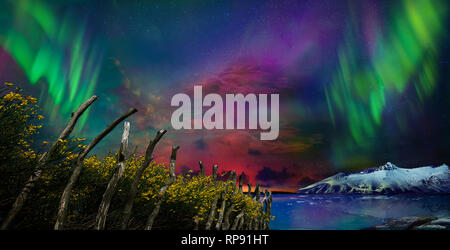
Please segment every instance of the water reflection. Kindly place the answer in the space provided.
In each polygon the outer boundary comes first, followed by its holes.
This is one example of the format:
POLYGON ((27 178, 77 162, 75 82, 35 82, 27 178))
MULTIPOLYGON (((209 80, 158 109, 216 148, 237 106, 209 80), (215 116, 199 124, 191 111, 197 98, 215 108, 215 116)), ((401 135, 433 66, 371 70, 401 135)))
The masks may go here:
POLYGON ((272 215, 275 216, 275 220, 271 222, 271 229, 359 229, 369 227, 383 222, 388 218, 408 216, 425 216, 450 217, 450 195, 397 195, 393 196, 381 195, 297 195, 274 195, 272 209, 272 215))

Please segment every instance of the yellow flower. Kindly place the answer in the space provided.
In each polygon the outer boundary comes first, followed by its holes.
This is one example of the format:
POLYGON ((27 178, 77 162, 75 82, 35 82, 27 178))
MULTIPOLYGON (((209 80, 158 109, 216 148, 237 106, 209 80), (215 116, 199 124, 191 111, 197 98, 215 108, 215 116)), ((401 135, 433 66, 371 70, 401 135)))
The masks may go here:
POLYGON ((7 82, 4 83, 5 85, 10 87, 14 85, 13 83, 5 83, 7 82))
POLYGON ((44 119, 44 116, 40 115, 38 115, 38 120, 40 120, 44 119))

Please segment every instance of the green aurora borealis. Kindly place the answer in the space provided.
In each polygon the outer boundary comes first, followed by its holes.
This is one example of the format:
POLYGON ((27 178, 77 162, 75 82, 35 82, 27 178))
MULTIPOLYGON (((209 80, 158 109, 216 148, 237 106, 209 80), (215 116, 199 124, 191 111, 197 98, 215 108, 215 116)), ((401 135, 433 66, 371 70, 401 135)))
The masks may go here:
MULTIPOLYGON (((365 1, 216 1, 109 1, 68 1, 3 1, 0 5, 0 81, 14 82, 38 97, 50 124, 59 129, 74 110, 85 100, 94 94, 100 95, 100 102, 81 121, 75 132, 91 137, 122 111, 132 107, 138 108, 138 114, 132 118, 132 143, 142 151, 149 136, 161 127, 170 128, 170 99, 174 93, 189 92, 194 84, 202 84, 207 91, 218 93, 280 93, 280 136, 276 142, 262 142, 258 140, 259 131, 169 131, 156 159, 167 161, 171 143, 180 145, 184 156, 180 156, 181 171, 191 168, 197 169, 198 159, 210 165, 217 162, 224 169, 239 169, 246 172, 250 180, 259 180, 268 185, 298 186, 305 179, 319 179, 336 172, 361 169, 391 161, 402 167, 411 167, 449 162, 450 132, 448 73, 448 2, 439 0, 365 1)), ((101 145, 117 147, 117 130, 101 145)))

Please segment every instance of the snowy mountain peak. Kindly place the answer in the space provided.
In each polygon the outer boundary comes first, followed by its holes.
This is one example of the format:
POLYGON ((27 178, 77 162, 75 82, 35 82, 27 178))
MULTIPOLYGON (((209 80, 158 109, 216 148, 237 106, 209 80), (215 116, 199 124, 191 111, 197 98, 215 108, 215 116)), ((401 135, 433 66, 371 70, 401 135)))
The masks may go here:
POLYGON ((393 170, 398 169, 398 167, 390 162, 387 162, 385 165, 378 167, 378 170, 393 170))
POLYGON ((449 167, 445 164, 438 167, 430 166, 416 168, 410 169, 400 168, 389 162, 382 166, 366 169, 357 173, 348 174, 340 173, 299 190, 298 193, 311 194, 338 193, 353 193, 368 194, 372 193, 385 194, 408 193, 450 193, 450 174, 449 167))

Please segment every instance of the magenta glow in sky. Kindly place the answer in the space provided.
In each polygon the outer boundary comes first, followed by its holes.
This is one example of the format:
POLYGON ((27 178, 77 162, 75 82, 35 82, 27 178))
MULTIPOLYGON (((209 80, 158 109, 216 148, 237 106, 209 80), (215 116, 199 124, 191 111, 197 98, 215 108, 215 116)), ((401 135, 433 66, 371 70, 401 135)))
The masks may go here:
MULTIPOLYGON (((219 1, 198 3, 193 1, 117 1, 107 5, 100 1, 34 1, 32 6, 22 1, 6 1, 1 3, 0 52, 0 81, 14 82, 40 98, 50 123, 55 125, 46 133, 51 133, 62 126, 75 103, 69 100, 81 100, 91 92, 101 96, 79 134, 93 136, 101 130, 105 123, 130 107, 135 107, 140 111, 130 120, 133 132, 129 141, 142 153, 150 137, 162 128, 170 130, 155 152, 155 160, 168 162, 172 143, 181 146, 178 159, 180 171, 197 170, 200 159, 207 167, 217 163, 222 171, 234 169, 245 172, 251 182, 260 181, 265 185, 300 186, 339 171, 362 169, 390 161, 401 167, 449 163, 448 146, 450 117, 448 113, 448 66, 447 3, 443 1, 350 1, 321 0, 317 1, 219 1), (260 140, 260 130, 172 129, 171 117, 176 108, 171 106, 171 98, 178 93, 194 96, 194 85, 202 86, 203 97, 214 93, 223 97, 227 94, 279 94, 279 133, 275 140, 260 140), (45 61, 41 74, 32 73, 36 61, 45 61), (22 57, 26 47, 27 57, 22 57)), ((99 146, 115 146, 121 132, 116 131, 99 146)))

